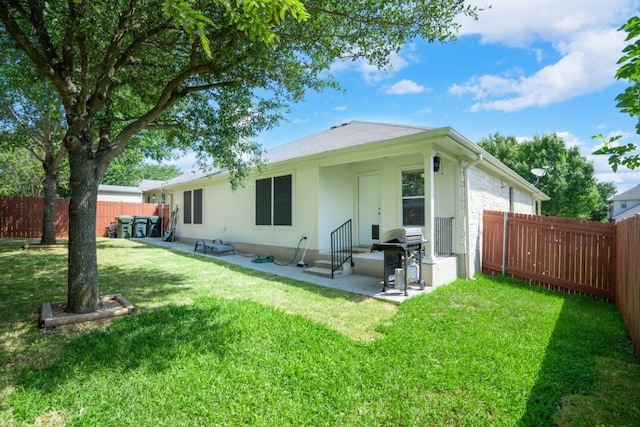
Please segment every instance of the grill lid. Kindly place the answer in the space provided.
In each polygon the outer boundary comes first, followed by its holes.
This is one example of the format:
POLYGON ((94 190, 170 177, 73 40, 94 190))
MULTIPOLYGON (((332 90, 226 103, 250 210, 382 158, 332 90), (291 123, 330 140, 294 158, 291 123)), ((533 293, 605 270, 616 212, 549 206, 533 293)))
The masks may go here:
POLYGON ((422 242, 422 233, 420 228, 397 228, 395 229, 390 229, 384 233, 381 239, 382 243, 407 243, 422 242))

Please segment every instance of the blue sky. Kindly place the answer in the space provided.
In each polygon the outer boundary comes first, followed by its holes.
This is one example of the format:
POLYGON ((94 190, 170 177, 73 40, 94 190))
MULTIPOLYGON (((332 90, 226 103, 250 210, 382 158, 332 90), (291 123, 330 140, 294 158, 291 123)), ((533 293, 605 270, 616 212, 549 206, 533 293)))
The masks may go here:
POLYGON ((482 7, 491 4, 491 8, 481 12, 478 21, 462 20, 458 42, 445 44, 429 44, 417 40, 392 58, 393 69, 385 71, 374 69, 362 62, 336 64, 332 71, 346 92, 327 91, 320 93, 309 92, 305 102, 294 106, 287 122, 259 136, 258 141, 266 148, 282 144, 351 120, 374 121, 436 127, 451 126, 474 143, 494 133, 524 138, 556 132, 571 146, 578 145, 583 155, 593 161, 598 180, 615 183, 620 193, 640 183, 640 170, 631 171, 621 168, 613 174, 605 156, 590 156, 598 143, 591 136, 622 134, 625 142, 640 144, 640 138, 635 133, 635 119, 621 113, 615 106, 615 98, 627 85, 614 79, 626 33, 616 31, 626 20, 640 12, 640 0, 485 0, 467 2, 482 7))

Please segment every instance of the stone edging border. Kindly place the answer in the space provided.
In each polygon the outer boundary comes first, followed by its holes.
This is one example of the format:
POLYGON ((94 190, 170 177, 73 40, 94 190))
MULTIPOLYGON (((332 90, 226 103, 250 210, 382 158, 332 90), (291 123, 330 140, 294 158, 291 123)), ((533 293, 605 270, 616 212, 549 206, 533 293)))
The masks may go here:
POLYGON ((63 316, 53 316, 52 302, 43 303, 40 312, 40 319, 38 324, 41 329, 52 328, 65 325, 89 321, 101 320, 131 314, 135 311, 135 307, 126 299, 120 294, 109 294, 101 297, 101 302, 115 301, 121 306, 115 308, 102 310, 90 313, 80 314, 66 314, 63 316))

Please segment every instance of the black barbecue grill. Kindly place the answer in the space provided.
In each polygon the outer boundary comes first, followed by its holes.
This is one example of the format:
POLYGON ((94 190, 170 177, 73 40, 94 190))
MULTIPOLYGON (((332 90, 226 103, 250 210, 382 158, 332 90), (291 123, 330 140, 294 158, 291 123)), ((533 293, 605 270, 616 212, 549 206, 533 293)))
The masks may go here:
POLYGON ((418 266, 417 282, 422 290, 426 285, 422 278, 422 247, 426 240, 424 240, 420 228, 398 228, 392 229, 384 233, 380 243, 374 243, 370 251, 384 251, 384 273, 383 281, 384 283, 382 291, 385 293, 390 281, 389 277, 394 274, 394 288, 399 282, 395 276, 396 269, 403 268, 403 279, 404 294, 407 295, 408 281, 407 273, 409 261, 415 259, 418 266))

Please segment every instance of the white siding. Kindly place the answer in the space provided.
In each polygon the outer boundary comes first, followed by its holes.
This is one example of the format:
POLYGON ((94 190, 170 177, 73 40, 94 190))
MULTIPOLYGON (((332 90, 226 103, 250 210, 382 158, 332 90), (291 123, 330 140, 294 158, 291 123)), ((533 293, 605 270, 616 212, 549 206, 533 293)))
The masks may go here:
MULTIPOLYGON (((469 261, 467 266, 471 277, 476 273, 481 271, 482 231, 483 212, 487 210, 509 212, 511 208, 510 195, 510 188, 508 184, 488 172, 477 167, 471 167, 467 173, 469 194, 468 213, 468 235, 466 240, 469 246, 468 251, 469 261)), ((513 189, 513 212, 518 213, 535 214, 535 207, 531 196, 519 190, 513 189)))

